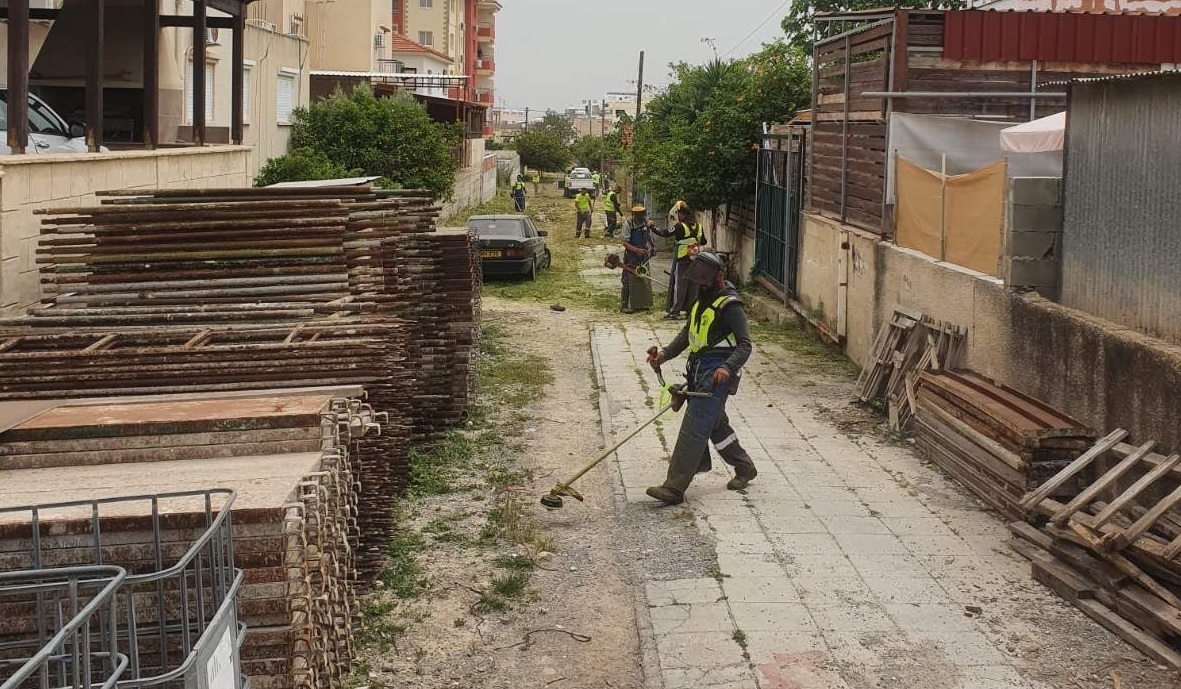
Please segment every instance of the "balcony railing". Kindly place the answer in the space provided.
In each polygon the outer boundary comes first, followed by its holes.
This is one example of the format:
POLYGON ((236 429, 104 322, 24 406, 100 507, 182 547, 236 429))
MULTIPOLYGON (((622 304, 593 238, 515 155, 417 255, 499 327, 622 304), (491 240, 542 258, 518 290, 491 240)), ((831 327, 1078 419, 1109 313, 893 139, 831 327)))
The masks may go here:
POLYGON ((495 62, 490 59, 480 59, 476 61, 476 68, 477 72, 491 73, 495 73, 495 62))
POLYGON ((406 72, 404 62, 392 59, 384 59, 378 58, 376 62, 377 67, 376 71, 382 73, 400 74, 406 72))
POLYGON ((489 90, 481 90, 476 92, 476 102, 492 105, 495 99, 494 92, 489 90))
POLYGON ((495 40, 495 27, 492 25, 485 25, 481 24, 476 26, 476 31, 478 39, 483 40, 495 40))

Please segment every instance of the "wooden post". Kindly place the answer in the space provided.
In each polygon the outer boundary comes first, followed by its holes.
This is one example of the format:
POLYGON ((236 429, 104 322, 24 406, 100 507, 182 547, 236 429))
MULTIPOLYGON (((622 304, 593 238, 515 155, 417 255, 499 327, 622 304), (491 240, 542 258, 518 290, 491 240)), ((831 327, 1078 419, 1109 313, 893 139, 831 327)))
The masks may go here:
POLYGON ((7 143, 13 155, 25 153, 29 135, 28 105, 29 43, 29 0, 9 0, 8 7, 7 38, 8 43, 7 88, 8 123, 7 134, 7 143))
POLYGON ((90 28, 86 74, 86 143, 90 152, 98 152, 102 144, 103 133, 104 45, 104 28, 105 0, 91 1, 90 28))
POLYGON ((245 9, 233 17, 232 42, 232 90, 231 101, 232 109, 231 132, 231 141, 235 144, 241 144, 243 140, 244 120, 244 65, 245 9))
POLYGON ((193 10, 192 49, 192 131, 193 142, 198 146, 204 146, 206 139, 206 113, 205 108, 207 83, 205 77, 206 53, 207 13, 206 0, 194 0, 193 10))
POLYGON ((145 148, 155 149, 159 141, 159 48, 160 16, 158 0, 143 0, 144 12, 143 45, 143 137, 145 148))

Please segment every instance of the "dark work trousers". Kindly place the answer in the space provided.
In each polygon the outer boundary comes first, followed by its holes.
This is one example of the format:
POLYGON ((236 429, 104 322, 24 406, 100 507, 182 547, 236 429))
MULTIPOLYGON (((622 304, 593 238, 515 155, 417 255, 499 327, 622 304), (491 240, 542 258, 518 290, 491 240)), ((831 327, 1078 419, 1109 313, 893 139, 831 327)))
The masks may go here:
POLYGON ((676 259, 672 267, 667 299, 667 306, 669 314, 675 314, 688 311, 697 298, 699 287, 684 277, 687 272, 692 259, 688 256, 683 258, 676 259))
POLYGON ((664 486, 683 492, 689 487, 696 473, 709 470, 710 466, 708 442, 712 441, 716 450, 725 462, 735 468, 736 475, 745 476, 753 475, 755 467, 748 453, 743 449, 730 425, 724 407, 729 396, 730 385, 712 386, 712 375, 720 361, 712 366, 700 366, 692 389, 711 392, 711 397, 689 397, 684 408, 685 413, 671 458, 664 486))
POLYGON ((524 212, 526 207, 526 198, 524 195, 516 196, 515 194, 513 198, 514 202, 515 210, 518 212, 524 212))
POLYGON ((585 226, 585 235, 589 238, 590 234, 592 213, 589 211, 583 212, 579 211, 577 214, 576 239, 583 231, 585 226))
POLYGON ((619 215, 613 211, 606 211, 606 227, 605 234, 608 236, 614 236, 619 228, 617 220, 619 215))

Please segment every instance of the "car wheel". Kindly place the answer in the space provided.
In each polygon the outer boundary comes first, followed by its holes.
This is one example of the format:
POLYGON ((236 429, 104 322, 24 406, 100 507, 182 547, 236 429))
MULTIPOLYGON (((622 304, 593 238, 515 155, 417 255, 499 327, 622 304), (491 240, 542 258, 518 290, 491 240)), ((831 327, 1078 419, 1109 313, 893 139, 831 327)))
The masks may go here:
POLYGON ((530 263, 529 267, 529 271, 527 274, 529 280, 533 281, 537 279, 537 260, 535 257, 530 263))
POLYGON ((544 255, 544 263, 543 267, 548 270, 552 265, 552 254, 550 250, 546 247, 544 255))

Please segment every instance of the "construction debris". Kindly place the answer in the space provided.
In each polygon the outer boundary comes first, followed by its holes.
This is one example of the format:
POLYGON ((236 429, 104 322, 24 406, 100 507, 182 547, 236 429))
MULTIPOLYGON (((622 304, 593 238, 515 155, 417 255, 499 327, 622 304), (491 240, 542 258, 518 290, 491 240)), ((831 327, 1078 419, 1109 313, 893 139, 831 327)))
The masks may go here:
POLYGON ((1181 515, 1174 509, 1181 501, 1181 454, 1165 456, 1152 452, 1155 443, 1150 441, 1137 446, 1124 443, 1128 432, 1118 428, 1023 498, 1021 504, 1033 524, 1021 522, 1011 524, 1016 549, 1031 560, 1033 576, 1079 607, 1083 612, 1157 661, 1181 669, 1181 564, 1175 560, 1181 552, 1181 515), (1059 500, 1053 497, 1062 486, 1078 480, 1082 488, 1059 500))
POLYGON ((863 367, 856 386, 858 399, 863 403, 872 404, 884 399, 890 429, 897 432, 908 431, 914 414, 914 398, 913 389, 915 377, 923 371, 954 368, 958 364, 967 330, 958 326, 935 321, 916 311, 896 308, 889 322, 881 328, 867 362, 863 367))
MULTIPOLYGON (((1034 399, 971 372, 938 371, 919 374, 912 390, 916 413, 915 425, 917 446, 926 458, 940 466, 984 501, 1010 519, 1020 518, 1022 511, 1019 503, 1025 494, 1067 465, 1095 441, 1093 432, 1082 424, 1034 399)), ((1077 488, 1076 484, 1065 482, 1055 489, 1054 495, 1069 493, 1077 488)))
MULTIPOLYGON (((156 649, 175 650, 180 632, 157 644, 159 610, 172 611, 180 624, 183 607, 176 598, 185 588, 169 584, 153 600, 144 598, 157 590, 142 575, 171 568, 193 543, 227 550, 203 554, 194 566, 223 562, 240 571, 236 592, 238 616, 248 629, 241 651, 244 669, 254 687, 338 688, 353 655, 351 620, 357 613, 355 592, 359 474, 362 438, 380 435, 383 416, 357 400, 339 399, 322 392, 227 399, 208 396, 126 403, 116 402, 56 407, 0 435, 7 451, 0 477, 7 490, 0 500, 0 570, 97 564, 121 566, 131 572, 141 614, 130 616, 141 653, 132 677, 152 677, 176 666, 156 649), (227 532, 210 545, 200 540, 204 529, 224 522, 227 532), (258 453, 239 457, 236 435, 258 453), (228 510, 233 518, 217 517, 228 510)), ((23 623, 8 626, 10 635, 28 631, 23 623)))

